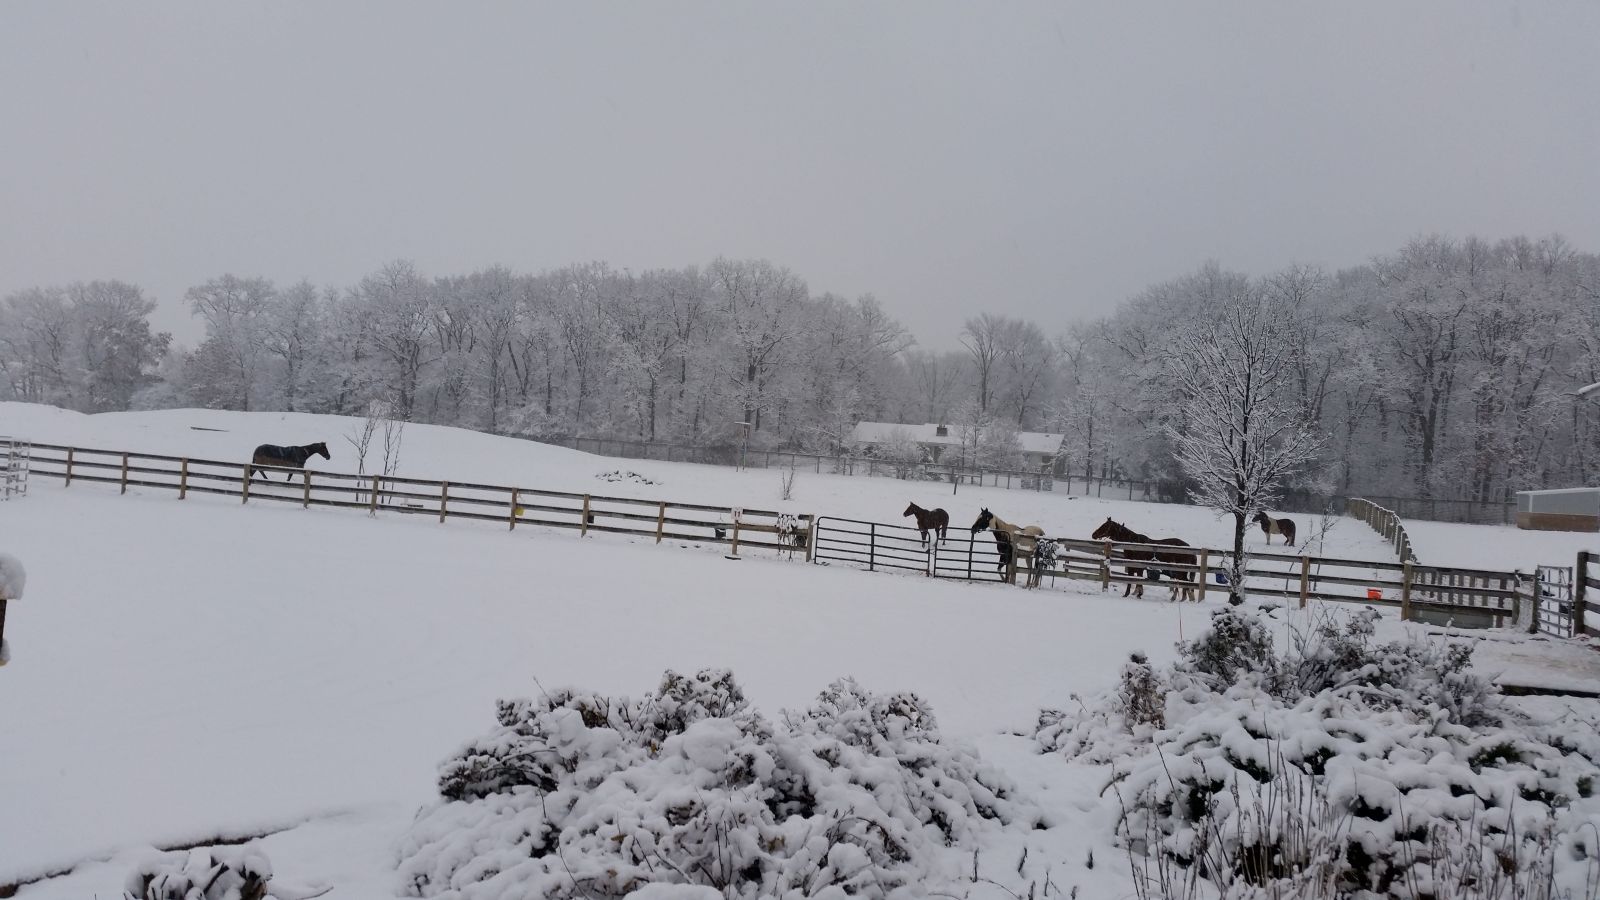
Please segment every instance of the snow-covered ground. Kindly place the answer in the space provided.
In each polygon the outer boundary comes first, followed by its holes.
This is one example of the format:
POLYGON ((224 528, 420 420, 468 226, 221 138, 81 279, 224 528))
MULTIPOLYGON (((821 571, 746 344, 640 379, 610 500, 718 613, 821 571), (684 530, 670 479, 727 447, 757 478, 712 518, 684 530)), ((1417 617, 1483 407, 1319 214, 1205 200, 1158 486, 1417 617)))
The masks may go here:
MULTIPOLYGON (((730 562, 719 552, 620 537, 360 514, 196 497, 180 502, 171 492, 37 481, 24 499, 0 504, 0 550, 19 557, 29 569, 28 599, 11 604, 6 629, 15 655, 0 683, 0 884, 78 865, 76 873, 22 888, 22 898, 116 896, 138 848, 285 828, 265 845, 285 880, 335 884, 331 898, 394 896, 392 843, 433 795, 435 764, 491 722, 494 699, 567 684, 637 696, 668 668, 730 667, 763 712, 804 706, 833 679, 850 674, 873 690, 916 690, 930 702, 947 734, 972 741, 1053 813, 1063 883, 1082 885, 1086 897, 1126 893, 1121 855, 1084 823, 1101 775, 1092 768, 1036 756, 1015 731, 1029 731, 1039 709, 1112 685, 1131 650, 1169 661, 1175 641, 1203 625, 1216 598, 1198 607, 1104 596, 1091 584, 1046 591, 880 575, 760 557, 730 562), (1101 866, 1085 870, 1084 848, 1096 848, 1101 866)), ((408 427, 402 473, 895 520, 914 486, 892 480, 802 475, 793 503, 778 502, 778 473, 616 460, 447 428, 408 427), (594 476, 622 467, 662 484, 603 483, 594 476)), ((0 404, 0 430, 41 441, 225 459, 243 458, 256 443, 327 441, 336 454, 328 469, 354 470, 336 443, 352 422, 325 417, 185 411, 94 416, 0 404)), ((1084 534, 1108 514, 1196 542, 1215 540, 1222 526, 1201 509, 965 488, 942 502, 960 524, 981 505, 1084 534)), ((1478 667, 1533 682, 1544 672, 1600 680, 1600 655, 1572 642, 1529 641, 1505 633, 1479 643, 1478 667)), ((1340 521, 1327 536, 1328 554, 1383 559, 1384 544, 1359 523, 1340 521)), ((1385 637, 1403 631, 1390 615, 1385 637)))

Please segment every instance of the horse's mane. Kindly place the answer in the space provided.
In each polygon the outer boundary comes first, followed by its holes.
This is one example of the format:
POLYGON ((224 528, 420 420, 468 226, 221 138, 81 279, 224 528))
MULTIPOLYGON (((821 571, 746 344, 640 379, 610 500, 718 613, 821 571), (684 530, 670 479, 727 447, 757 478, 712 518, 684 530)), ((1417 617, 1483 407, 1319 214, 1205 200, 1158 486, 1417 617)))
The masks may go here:
POLYGON ((1147 535, 1136 531, 1114 520, 1108 519, 1108 523, 1112 526, 1114 540, 1120 543, 1152 543, 1152 539, 1147 535))

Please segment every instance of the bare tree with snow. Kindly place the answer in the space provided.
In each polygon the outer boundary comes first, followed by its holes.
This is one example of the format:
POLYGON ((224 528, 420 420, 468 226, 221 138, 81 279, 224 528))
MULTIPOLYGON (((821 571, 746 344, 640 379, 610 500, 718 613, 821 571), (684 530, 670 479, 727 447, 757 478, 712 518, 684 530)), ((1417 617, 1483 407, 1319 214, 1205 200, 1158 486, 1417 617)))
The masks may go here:
POLYGON ((1233 518, 1233 554, 1229 565, 1230 603, 1242 604, 1247 557, 1244 538, 1250 518, 1278 500, 1285 480, 1314 464, 1323 442, 1298 396, 1292 339, 1295 327, 1291 310, 1252 290, 1225 298, 1207 310, 1196 323, 1176 330, 1164 356, 1164 372, 1176 404, 1164 427, 1184 473, 1192 480, 1192 499, 1233 518))

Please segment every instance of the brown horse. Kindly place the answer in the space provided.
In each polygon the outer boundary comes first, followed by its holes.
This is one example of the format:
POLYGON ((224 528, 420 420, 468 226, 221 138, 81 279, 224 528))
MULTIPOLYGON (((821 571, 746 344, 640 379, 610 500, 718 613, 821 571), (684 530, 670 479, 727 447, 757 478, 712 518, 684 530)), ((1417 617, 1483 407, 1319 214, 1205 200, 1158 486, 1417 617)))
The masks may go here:
MULTIPOLYGON (((1188 547, 1188 543, 1176 538, 1154 539, 1135 531, 1109 518, 1092 533, 1094 540, 1108 540, 1122 543, 1167 545, 1177 547, 1188 547)), ((1195 573, 1190 571, 1165 569, 1159 566, 1141 567, 1128 566, 1124 569, 1129 578, 1140 578, 1148 572, 1157 579, 1163 571, 1173 580, 1171 600, 1178 600, 1181 589, 1183 599, 1199 600, 1201 595, 1192 585, 1195 573)), ((1129 561, 1148 561, 1192 565, 1196 564, 1196 557, 1190 553, 1160 551, 1143 548, 1126 548, 1122 553, 1129 561)), ((1137 597, 1143 597, 1143 583, 1131 582, 1125 585, 1125 598, 1131 592, 1137 597)))
MULTIPOLYGON (((252 466, 266 466, 302 469, 307 461, 312 455, 320 455, 326 459, 332 460, 325 443, 319 442, 310 445, 296 446, 260 445, 255 449, 252 460, 252 466)), ((270 480, 266 472, 261 472, 263 480, 270 480)), ((292 478, 292 473, 285 473, 286 480, 292 478)), ((256 474, 256 470, 252 469, 251 475, 256 474)))
POLYGON ((921 534, 921 542, 926 545, 929 531, 934 531, 936 541, 941 542, 945 541, 949 518, 948 513, 943 508, 937 508, 930 510, 919 507, 914 502, 909 504, 902 517, 915 516, 916 526, 921 534))
POLYGON ((1271 518, 1263 511, 1258 511, 1254 518, 1254 523, 1260 526, 1266 538, 1266 542, 1270 545, 1270 537, 1274 534, 1279 534, 1283 536, 1287 546, 1295 546, 1296 527, 1294 521, 1288 518, 1278 519, 1271 518))

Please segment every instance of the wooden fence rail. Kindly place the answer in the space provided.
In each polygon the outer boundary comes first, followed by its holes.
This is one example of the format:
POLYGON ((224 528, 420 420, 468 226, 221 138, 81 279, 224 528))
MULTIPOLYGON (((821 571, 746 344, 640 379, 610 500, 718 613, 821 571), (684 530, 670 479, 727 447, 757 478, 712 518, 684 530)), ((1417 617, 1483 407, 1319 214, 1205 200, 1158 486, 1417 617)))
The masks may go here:
MULTIPOLYGON (((1281 599, 1303 607, 1311 600, 1358 603, 1396 608, 1408 620, 1424 615, 1445 616, 1499 626, 1519 620, 1528 591, 1524 577, 1512 572, 1428 566, 1419 563, 1357 560, 1254 551, 1246 559, 1246 590, 1250 596, 1281 599)), ((959 533, 942 542, 922 543, 916 528, 821 516, 813 532, 814 560, 888 571, 909 572, 940 578, 976 581, 1024 581, 1032 572, 1029 558, 1013 559, 1009 568, 990 535, 959 533)), ((1158 562, 1129 555, 1154 548, 1171 554, 1170 545, 1132 544, 1057 537, 1055 561, 1039 572, 1042 584, 1061 579, 1098 582, 1104 591, 1115 585, 1154 587, 1187 586, 1210 592, 1228 593, 1225 577, 1231 566, 1232 551, 1209 548, 1186 548, 1193 562, 1158 562), (1158 583, 1151 576, 1165 576, 1158 583)))
POLYGON ((741 550, 766 549, 810 559, 814 515, 795 515, 797 527, 785 529, 779 511, 714 506, 456 481, 445 482, 394 476, 348 474, 183 457, 35 443, 31 463, 34 477, 61 478, 65 485, 86 482, 116 485, 123 494, 131 487, 173 490, 181 500, 194 493, 239 497, 242 503, 269 501, 314 506, 433 516, 442 522, 452 519, 505 523, 509 529, 529 525, 577 530, 582 535, 598 532, 727 545, 735 556, 741 550))

